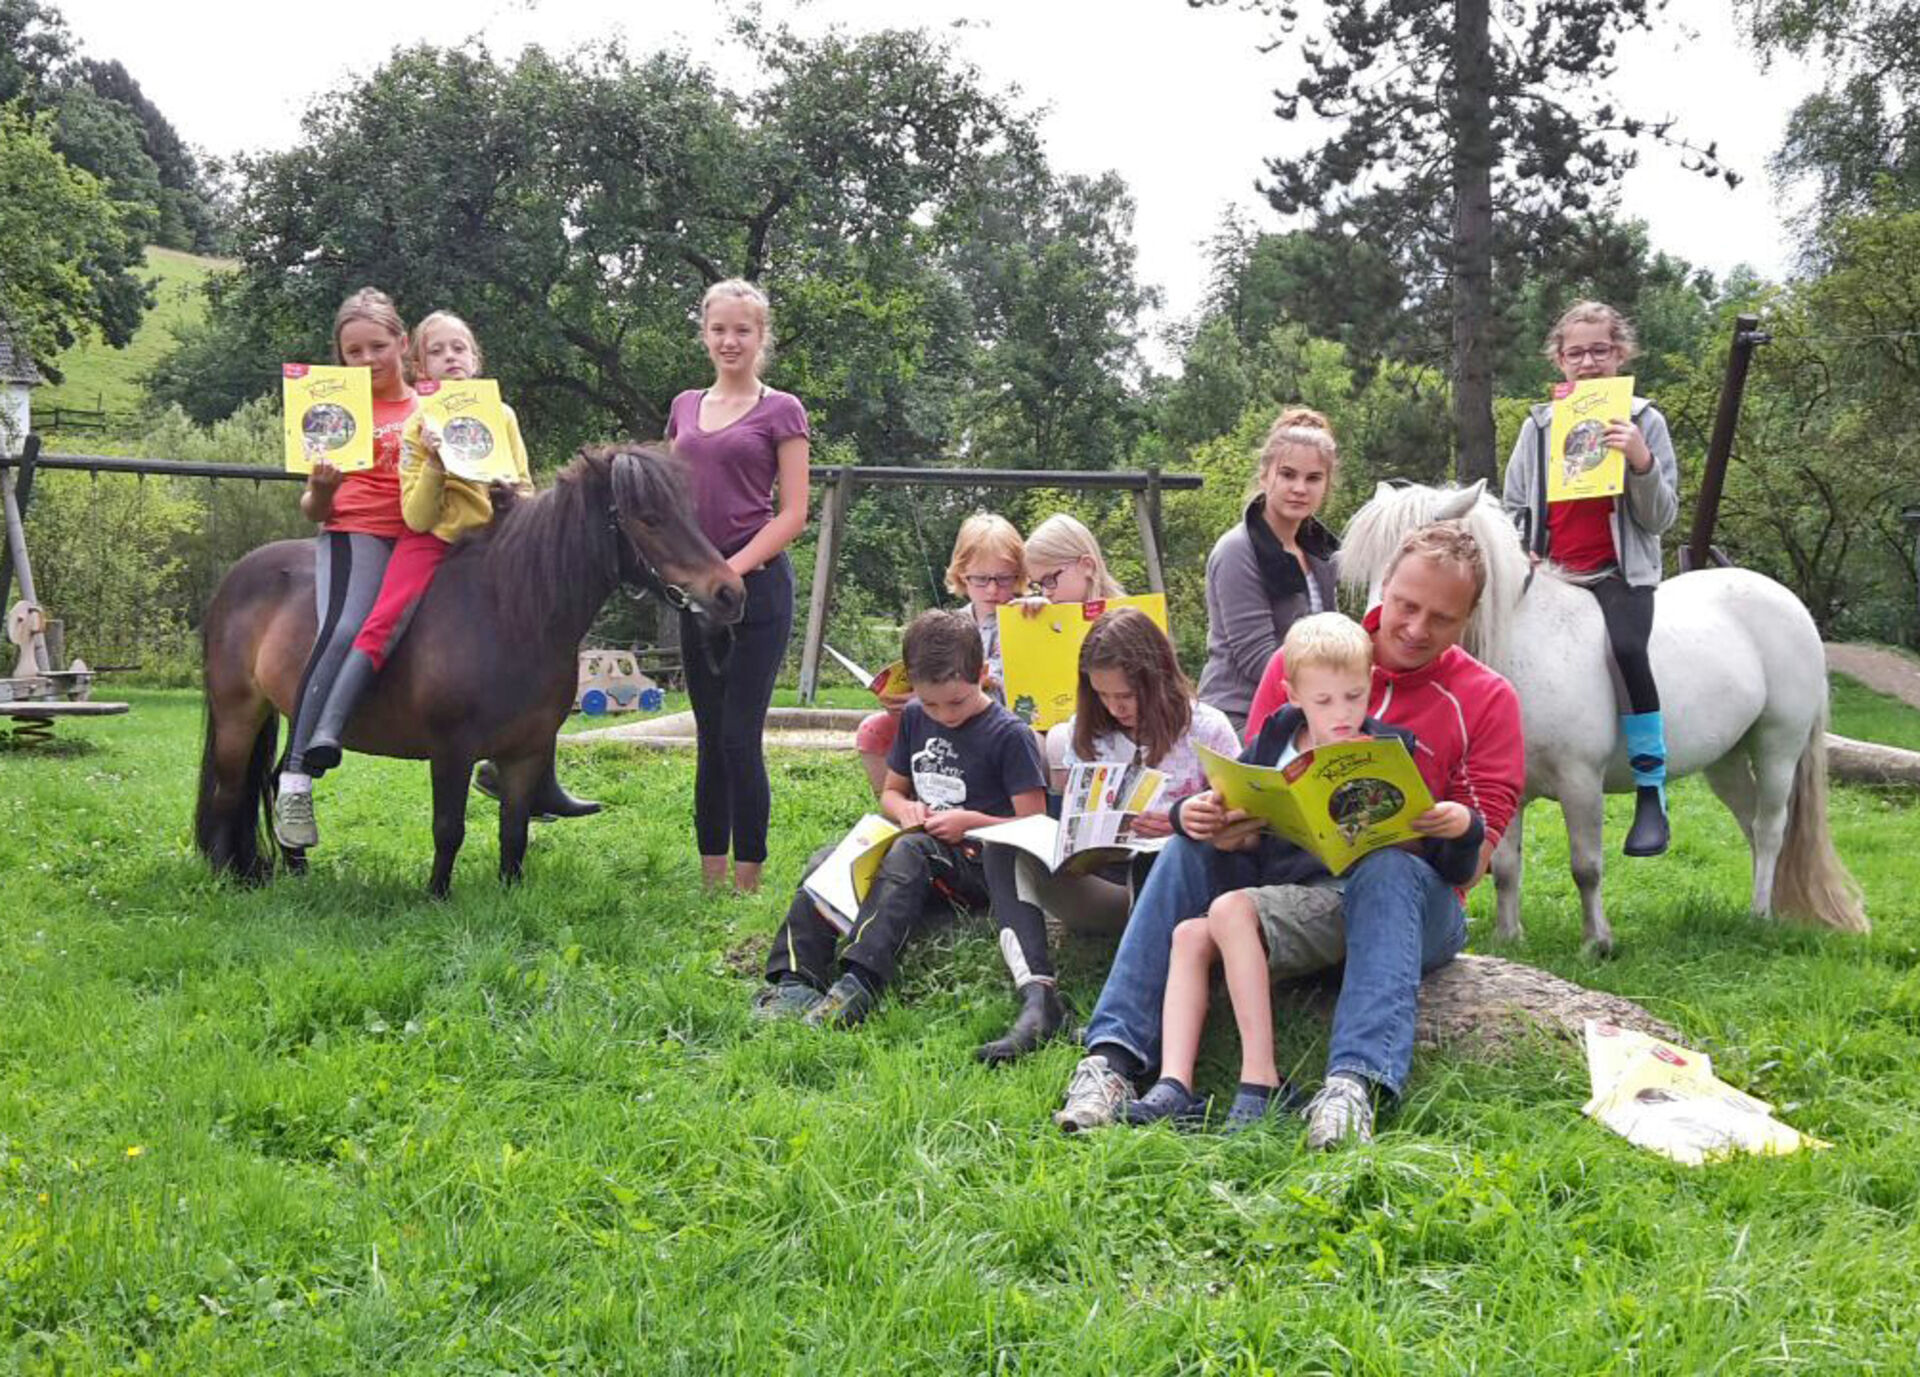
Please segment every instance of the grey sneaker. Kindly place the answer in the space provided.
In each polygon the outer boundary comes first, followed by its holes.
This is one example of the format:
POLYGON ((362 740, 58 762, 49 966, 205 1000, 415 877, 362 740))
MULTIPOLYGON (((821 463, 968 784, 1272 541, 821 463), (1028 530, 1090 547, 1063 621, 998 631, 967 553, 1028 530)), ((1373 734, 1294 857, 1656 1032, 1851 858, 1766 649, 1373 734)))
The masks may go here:
POLYGON ((1111 1068, 1103 1056, 1089 1054, 1079 1062, 1070 1079, 1063 1108, 1053 1116, 1054 1122, 1066 1132, 1079 1132, 1109 1125, 1118 1121, 1133 1097, 1132 1087, 1126 1079, 1111 1068))
POLYGON ((824 995, 817 996, 801 1016, 807 1025, 846 1028, 858 1025, 877 1005, 877 997, 858 976, 848 972, 841 975, 824 995))
POLYGON ((1362 1078, 1343 1073, 1331 1074, 1304 1111, 1308 1126, 1308 1147, 1313 1150, 1327 1150, 1349 1139, 1359 1143, 1372 1142, 1373 1108, 1371 1089, 1362 1078))
POLYGON ((274 835, 281 846, 289 850, 304 850, 317 846, 319 840, 311 791, 281 792, 275 798, 272 815, 274 835))
POLYGON ((821 997, 820 993, 804 981, 794 980, 783 980, 776 983, 763 984, 752 999, 752 1017, 764 1021, 802 1018, 821 997))

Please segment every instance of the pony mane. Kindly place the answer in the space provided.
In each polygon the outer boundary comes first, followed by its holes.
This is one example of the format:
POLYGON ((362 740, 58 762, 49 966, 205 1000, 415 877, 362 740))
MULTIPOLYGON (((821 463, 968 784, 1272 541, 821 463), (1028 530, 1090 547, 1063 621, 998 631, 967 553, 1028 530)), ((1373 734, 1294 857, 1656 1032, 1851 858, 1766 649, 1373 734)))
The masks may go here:
POLYGON ((1339 580, 1371 597, 1395 552, 1410 532, 1439 519, 1462 519, 1483 550, 1488 564, 1487 584, 1462 636, 1461 645, 1478 660, 1502 670, 1507 660, 1507 635, 1512 613, 1526 587, 1530 564, 1516 530, 1498 500, 1486 492, 1483 483, 1468 489, 1410 484, 1398 487, 1378 484, 1374 496, 1355 513, 1343 535, 1338 562, 1339 580), (1470 492, 1474 496, 1462 516, 1460 508, 1470 492))
POLYGON ((459 542, 449 558, 464 551, 467 558, 483 560, 504 621, 511 626, 536 630, 556 615, 573 621, 583 614, 589 620, 612 587, 615 553, 606 515, 611 499, 612 449, 584 449, 559 472, 552 487, 532 496, 519 496, 499 509, 489 525, 459 542))

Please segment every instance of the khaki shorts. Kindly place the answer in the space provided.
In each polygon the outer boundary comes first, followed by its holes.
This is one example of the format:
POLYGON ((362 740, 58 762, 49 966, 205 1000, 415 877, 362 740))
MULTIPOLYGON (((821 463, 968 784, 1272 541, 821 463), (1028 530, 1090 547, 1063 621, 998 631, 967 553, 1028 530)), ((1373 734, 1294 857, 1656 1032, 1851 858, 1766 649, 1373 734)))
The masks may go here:
POLYGON ((1270 975, 1277 980, 1304 977, 1342 964, 1345 953, 1343 889, 1329 885, 1273 885, 1243 890, 1253 902, 1263 943, 1267 949, 1270 975))

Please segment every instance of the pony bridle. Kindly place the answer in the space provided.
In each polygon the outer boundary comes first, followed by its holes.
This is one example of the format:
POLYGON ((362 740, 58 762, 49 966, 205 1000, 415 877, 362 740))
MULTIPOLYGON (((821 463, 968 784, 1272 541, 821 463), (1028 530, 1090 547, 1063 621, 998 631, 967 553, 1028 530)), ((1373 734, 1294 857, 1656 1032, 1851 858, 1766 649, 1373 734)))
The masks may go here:
POLYGON ((655 594, 677 611, 693 607, 693 600, 682 586, 664 579, 638 544, 629 537, 622 526, 617 502, 608 505, 608 526, 614 542, 614 571, 616 583, 637 599, 651 593, 655 594), (622 557, 622 550, 629 552, 638 569, 637 576, 629 571, 628 560, 622 557))

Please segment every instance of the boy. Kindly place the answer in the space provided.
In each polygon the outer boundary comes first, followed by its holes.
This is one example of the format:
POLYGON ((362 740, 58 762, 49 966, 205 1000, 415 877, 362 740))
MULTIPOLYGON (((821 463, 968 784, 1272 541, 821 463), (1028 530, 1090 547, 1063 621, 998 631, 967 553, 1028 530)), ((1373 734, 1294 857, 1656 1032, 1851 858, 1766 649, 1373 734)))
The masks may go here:
MULTIPOLYGON (((801 1016, 808 1024, 845 1027, 859 1023, 874 1007, 908 941, 928 925, 924 911, 933 892, 971 909, 990 905, 1001 928, 1002 950, 1021 957, 1022 1024, 1038 1024, 1027 1032, 1050 1037, 1063 1022, 1041 914, 1014 893, 1012 863, 984 865, 981 846, 964 838, 970 830, 1045 810, 1045 776, 1033 733, 1017 716, 991 700, 981 687, 984 659, 979 628, 966 612, 935 610, 919 615, 905 633, 903 656, 916 697, 903 707, 880 798, 880 810, 900 828, 925 827, 899 838, 886 855, 835 962, 836 932, 803 889, 797 893, 768 959, 766 984, 755 996, 755 1009, 766 1018, 801 1016)), ((831 850, 815 854, 809 873, 831 850)))
MULTIPOLYGON (((1200 1038, 1208 1007, 1210 967, 1220 958, 1242 1044, 1241 1082, 1224 1127, 1235 1133, 1297 1105, 1297 1097, 1276 1068, 1269 982, 1275 973, 1337 966, 1345 954, 1340 919, 1344 881, 1330 876, 1314 856, 1273 836, 1254 833, 1239 854, 1221 857, 1248 885, 1215 898, 1205 916, 1188 919, 1175 928, 1164 1002, 1162 1076, 1146 1094, 1126 1107, 1127 1122, 1139 1124, 1166 1118, 1190 1124, 1205 1116, 1206 1100, 1191 1089, 1200 1038)), ((1366 717, 1373 660, 1371 638, 1363 627, 1336 612, 1297 619, 1284 642, 1286 707, 1269 717, 1241 760, 1281 768, 1309 749, 1355 738, 1397 736, 1412 754, 1417 745, 1411 733, 1366 717)), ((1430 840, 1410 845, 1449 883, 1460 886, 1473 877, 1484 832, 1481 818, 1463 803, 1440 802, 1413 823, 1430 840)), ((1189 798, 1176 813, 1176 825, 1205 818, 1215 833, 1228 819, 1217 797, 1208 793, 1189 798)))

